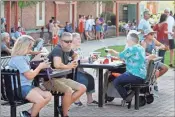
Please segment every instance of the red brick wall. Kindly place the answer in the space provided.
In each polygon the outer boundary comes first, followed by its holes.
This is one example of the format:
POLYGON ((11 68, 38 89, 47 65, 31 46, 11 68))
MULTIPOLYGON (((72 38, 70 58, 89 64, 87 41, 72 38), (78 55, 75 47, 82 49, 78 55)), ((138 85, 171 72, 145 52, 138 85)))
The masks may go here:
MULTIPOLYGON (((22 28, 23 26, 26 30, 33 29, 38 29, 41 27, 37 27, 36 24, 36 5, 34 5, 30 7, 23 8, 22 13, 22 19, 21 16, 21 10, 19 7, 18 12, 19 17, 22 21, 22 28)), ((96 3, 94 2, 77 2, 77 16, 75 16, 78 20, 78 15, 81 14, 88 16, 86 15, 94 15, 92 16, 96 17, 96 3)), ((59 20, 63 26, 64 25, 67 20, 69 23, 69 16, 70 8, 69 4, 59 4, 58 7, 58 11, 57 20, 59 20)), ((52 16, 54 16, 54 2, 50 2, 46 1, 45 4, 45 24, 49 24, 48 23, 52 16)), ((12 4, 11 15, 11 27, 14 27, 15 20, 15 16, 14 14, 15 10, 13 5, 12 4)), ((6 15, 7 14, 7 10, 6 7, 4 11, 6 15)), ((103 12, 105 8, 103 4, 103 12)))
POLYGON ((48 24, 50 19, 52 18, 50 17, 54 17, 54 5, 55 3, 54 2, 50 2, 46 1, 45 4, 45 24, 48 24))
POLYGON ((69 16, 70 12, 70 8, 69 4, 61 4, 63 5, 59 4, 58 7, 58 19, 62 25, 65 25, 65 22, 68 21, 69 22, 70 17, 69 16))

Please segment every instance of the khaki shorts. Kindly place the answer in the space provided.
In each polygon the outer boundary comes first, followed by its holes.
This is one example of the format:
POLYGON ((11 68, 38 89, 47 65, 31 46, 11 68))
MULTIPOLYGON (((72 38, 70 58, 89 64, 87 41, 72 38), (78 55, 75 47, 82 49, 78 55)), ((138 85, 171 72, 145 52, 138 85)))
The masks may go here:
POLYGON ((67 91, 72 90, 76 91, 80 89, 79 88, 81 84, 77 82, 70 79, 64 78, 53 78, 52 81, 53 85, 49 82, 51 81, 45 81, 44 83, 44 87, 49 90, 51 89, 51 90, 55 92, 55 91, 59 92, 64 93, 67 91), (50 87, 53 86, 52 88, 50 87))

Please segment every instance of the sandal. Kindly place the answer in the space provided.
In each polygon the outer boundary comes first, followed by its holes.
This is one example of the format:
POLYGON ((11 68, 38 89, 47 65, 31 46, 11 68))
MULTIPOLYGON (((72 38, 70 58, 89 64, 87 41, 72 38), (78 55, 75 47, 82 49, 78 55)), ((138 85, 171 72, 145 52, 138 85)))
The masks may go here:
POLYGON ((98 102, 94 100, 90 103, 87 103, 88 106, 98 105, 98 102))

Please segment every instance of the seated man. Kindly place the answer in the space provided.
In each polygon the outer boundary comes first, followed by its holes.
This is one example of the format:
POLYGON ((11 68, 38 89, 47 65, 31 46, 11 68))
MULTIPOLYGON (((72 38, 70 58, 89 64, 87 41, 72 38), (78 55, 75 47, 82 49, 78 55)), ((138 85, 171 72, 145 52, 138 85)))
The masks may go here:
MULTIPOLYGON (((151 52, 155 52, 152 50, 156 50, 155 51, 159 49, 165 49, 165 46, 156 40, 154 37, 155 32, 153 30, 149 29, 147 30, 145 30, 144 40, 142 40, 141 45, 145 48, 146 54, 148 60, 156 58, 157 55, 153 55, 155 54, 151 52)), ((168 71, 168 67, 164 64, 161 62, 160 62, 158 67, 159 73, 157 71, 156 77, 159 77, 166 73, 168 71)), ((159 90, 156 88, 158 88, 156 85, 155 90, 159 90)))
MULTIPOLYGON (((73 43, 72 45, 73 38, 71 33, 65 32, 64 32, 60 40, 60 45, 57 45, 49 55, 48 58, 51 59, 49 60, 54 62, 55 68, 62 69, 71 69, 76 68, 78 64, 77 65, 78 54, 73 51, 72 49, 73 43)), ((86 72, 82 72, 78 71, 76 80, 77 82, 85 85, 87 89, 87 94, 88 102, 87 100, 88 105, 94 104, 98 104, 97 103, 92 97, 92 92, 94 92, 95 88, 95 82, 93 77, 87 74, 84 73, 86 72)), ((80 106, 83 104, 80 101, 75 103, 76 105, 80 106)), ((79 36, 78 38, 80 38, 79 36)))
MULTIPOLYGON (((60 78, 53 78, 52 80, 53 86, 52 88, 52 83, 51 85, 50 81, 46 81, 45 80, 44 85, 46 89, 50 89, 50 87, 52 91, 56 91, 59 92, 64 93, 63 100, 62 99, 63 107, 63 113, 64 117, 68 116, 68 111, 72 103, 76 101, 86 90, 86 87, 84 85, 70 79, 65 78, 65 76, 64 76, 60 78)), ((66 48, 64 49, 65 53, 64 54, 63 58, 59 58, 61 57, 59 56, 63 54, 63 52, 60 45, 56 46, 53 50, 48 56, 48 57, 51 62, 51 66, 55 69, 61 69, 59 68, 65 69, 69 69, 76 68, 78 64, 74 61, 67 65, 65 65, 61 62, 65 60, 68 61, 68 59, 65 59, 70 55, 68 55, 71 48, 69 50, 70 45, 70 41, 67 40, 67 35, 64 35, 64 32, 61 39, 65 41, 63 42, 66 46, 66 43, 68 48, 66 48)))
POLYGON ((2 35, 1 46, 1 54, 4 55, 10 55, 11 54, 11 50, 8 45, 9 45, 10 41, 10 37, 8 33, 6 32, 5 32, 0 35, 2 35))

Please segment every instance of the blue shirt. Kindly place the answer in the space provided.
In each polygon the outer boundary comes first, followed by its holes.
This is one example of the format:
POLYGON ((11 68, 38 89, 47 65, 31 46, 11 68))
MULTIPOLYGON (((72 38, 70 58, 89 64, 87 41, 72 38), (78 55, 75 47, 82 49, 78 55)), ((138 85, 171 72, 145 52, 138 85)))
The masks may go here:
POLYGON ((146 77, 146 64, 145 51, 143 47, 142 47, 138 44, 136 45, 135 45, 131 47, 126 48, 125 50, 120 53, 119 52, 119 57, 125 61, 126 65, 126 71, 132 74, 133 75, 137 76, 143 79, 147 78, 146 77))
POLYGON ((30 63, 29 62, 30 58, 27 56, 15 56, 14 58, 13 56, 9 62, 9 67, 14 69, 18 69, 20 73, 20 76, 21 86, 30 85, 31 87, 31 84, 32 80, 28 80, 24 75, 23 73, 27 72, 27 71, 31 70, 30 67, 30 63))
POLYGON ((14 36, 16 39, 22 35, 21 32, 16 31, 14 35, 14 36))
MULTIPOLYGON (((141 20, 140 21, 140 22, 138 26, 138 30, 142 30, 144 32, 146 30, 151 28, 151 26, 148 20, 143 19, 141 20)), ((144 34, 141 33, 139 36, 140 41, 142 41, 144 38, 144 34)))

